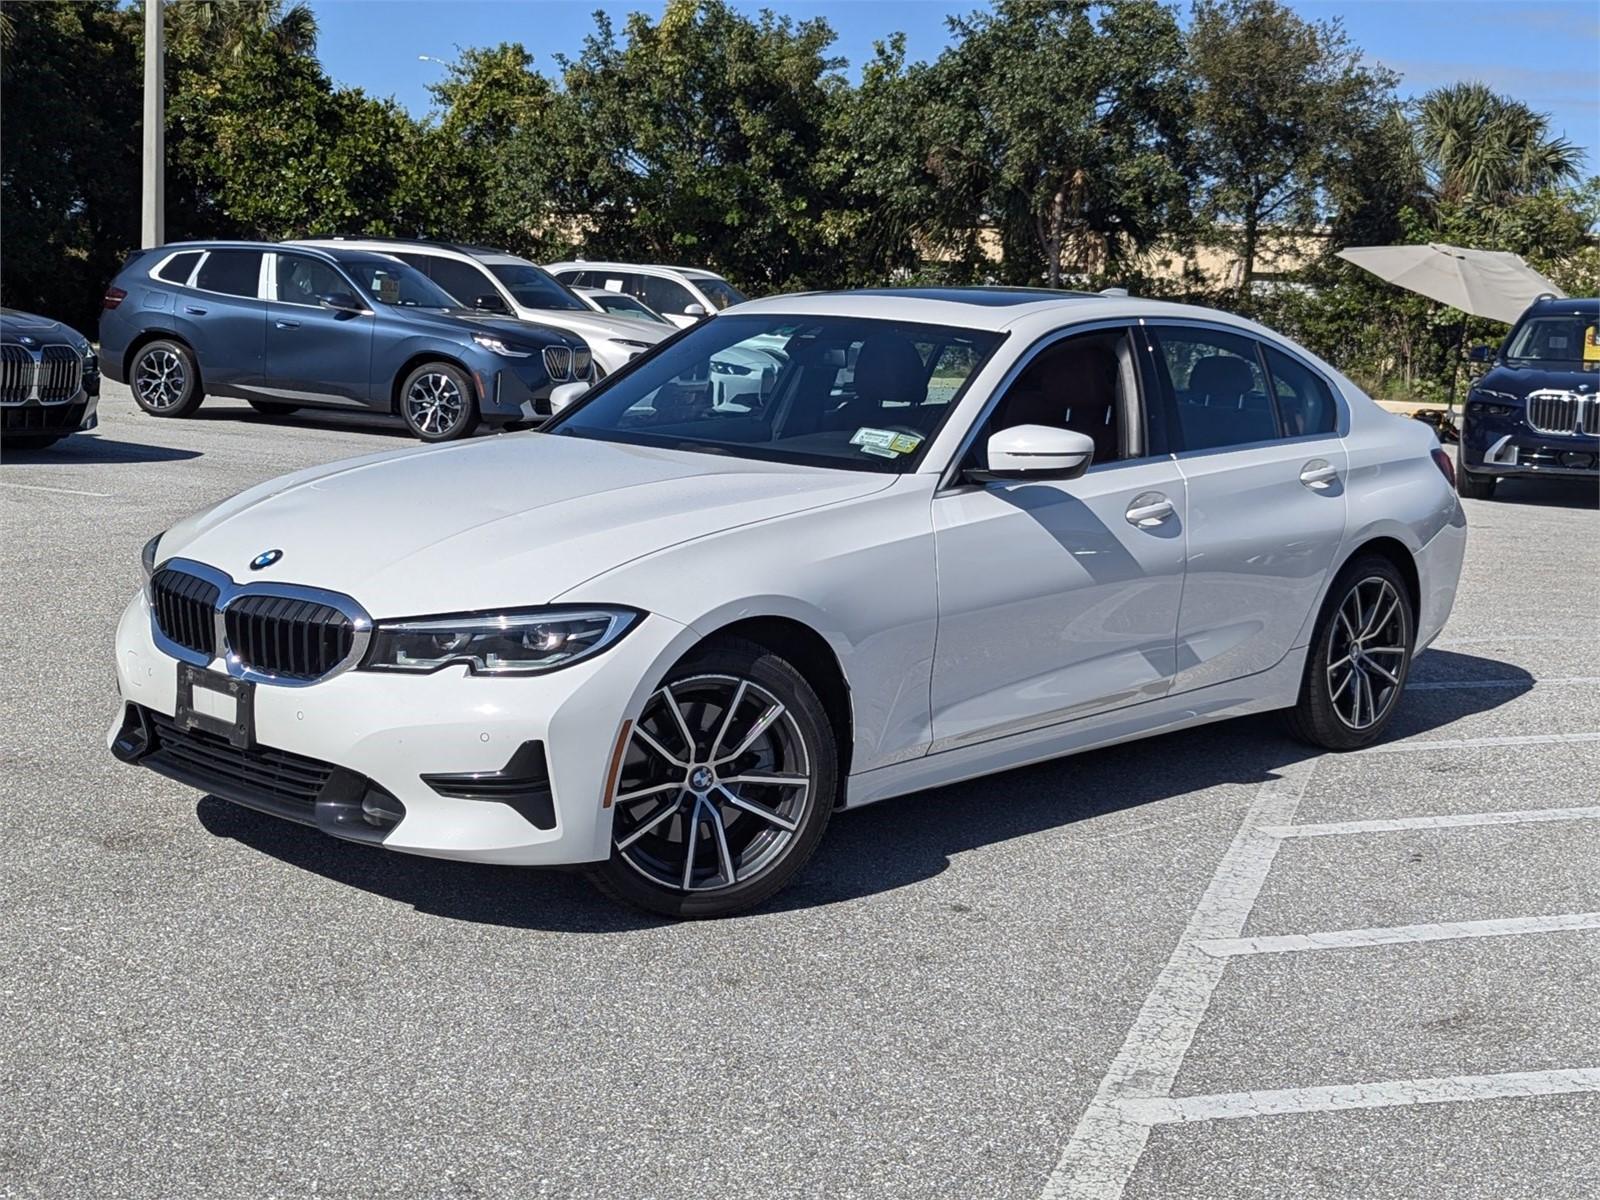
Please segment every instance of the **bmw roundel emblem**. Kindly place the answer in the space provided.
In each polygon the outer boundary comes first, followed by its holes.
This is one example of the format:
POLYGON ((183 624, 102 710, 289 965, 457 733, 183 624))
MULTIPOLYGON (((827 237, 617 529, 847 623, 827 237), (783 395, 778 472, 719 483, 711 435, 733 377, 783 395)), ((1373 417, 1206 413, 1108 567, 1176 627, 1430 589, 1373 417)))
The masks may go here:
POLYGON ((251 560, 249 565, 251 570, 261 570, 274 564, 282 558, 284 552, 280 549, 269 549, 259 554, 251 560))

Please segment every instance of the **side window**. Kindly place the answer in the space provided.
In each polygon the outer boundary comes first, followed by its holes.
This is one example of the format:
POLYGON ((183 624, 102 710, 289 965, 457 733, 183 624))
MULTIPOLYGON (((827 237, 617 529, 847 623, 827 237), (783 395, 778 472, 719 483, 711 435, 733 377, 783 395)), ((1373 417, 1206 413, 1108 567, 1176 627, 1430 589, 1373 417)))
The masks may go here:
POLYGON ((1270 440, 1279 437, 1278 422, 1257 353, 1257 345, 1252 339, 1220 330, 1180 327, 1159 327, 1151 331, 1157 368, 1166 375, 1173 401, 1175 451, 1216 449, 1270 440))
POLYGON ((203 252, 199 251, 177 253, 156 271, 156 277, 166 282, 183 285, 187 283, 190 275, 203 252))
POLYGON ((430 273, 431 256, 422 254, 406 252, 393 253, 394 257, 426 275, 430 273))
POLYGON ((1280 351, 1268 346, 1266 350, 1268 368, 1272 377, 1277 404, 1285 435, 1291 437, 1313 434, 1334 432, 1337 425, 1337 410, 1331 390, 1320 376, 1280 351))
POLYGON ((1127 456, 1126 424, 1138 413, 1137 372, 1125 330, 1108 330, 1065 339, 1041 351, 1011 384, 987 422, 975 447, 980 456, 989 436, 1004 429, 1029 424, 1066 428, 1086 434, 1095 441, 1094 463, 1116 461, 1127 456))
POLYGON ((639 290, 632 293, 655 310, 664 314, 683 315, 689 306, 698 302, 689 290, 673 280, 664 277, 647 275, 639 278, 639 290))
POLYGON ((463 308, 471 308, 478 296, 493 296, 499 299, 499 292, 484 272, 468 263, 436 256, 430 256, 428 272, 433 281, 454 298, 463 308))
POLYGON ((258 296, 259 276, 263 253, 258 250, 220 249, 211 251, 200 269, 195 286, 204 290, 235 296, 254 298, 258 296))
POLYGON ((276 265, 276 298, 279 302, 312 306, 318 305, 320 297, 334 293, 347 293, 351 291, 350 285, 327 263, 307 256, 279 253, 276 265))

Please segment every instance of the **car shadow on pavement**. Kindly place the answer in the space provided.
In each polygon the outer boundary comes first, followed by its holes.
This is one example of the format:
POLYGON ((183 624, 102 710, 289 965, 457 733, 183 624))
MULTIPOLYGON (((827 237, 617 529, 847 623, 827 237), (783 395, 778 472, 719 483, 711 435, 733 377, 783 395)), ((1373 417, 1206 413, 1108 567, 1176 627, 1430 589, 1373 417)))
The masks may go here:
POLYGON ((1479 502, 1480 505, 1513 504, 1519 506, 1600 510, 1600 482, 1593 478, 1558 478, 1546 479, 1504 478, 1498 483, 1492 500, 1479 502))
MULTIPOLYGON (((1083 822, 1225 784, 1259 785, 1288 765, 1323 753, 1287 737, 1276 714, 1262 714, 1137 741, 897 798, 835 815, 816 855, 793 884, 753 912, 781 912, 849 901, 911 885, 941 874, 958 853, 1083 822)), ((599 894, 575 871, 498 867, 418 857, 333 839, 311 828, 265 816, 208 795, 197 804, 197 817, 209 832, 318 875, 450 919, 527 929, 605 933, 654 927, 667 922, 622 907, 599 894)), ((1390 736, 1416 736, 1502 705, 1534 686, 1528 672, 1495 660, 1443 650, 1419 656, 1413 681, 1492 680, 1491 687, 1426 689, 1404 695, 1390 736)))
POLYGON ((49 447, 31 450, 2 448, 5 465, 22 465, 33 464, 58 465, 163 462, 186 460, 201 457, 202 451, 129 442, 93 436, 72 435, 49 447))

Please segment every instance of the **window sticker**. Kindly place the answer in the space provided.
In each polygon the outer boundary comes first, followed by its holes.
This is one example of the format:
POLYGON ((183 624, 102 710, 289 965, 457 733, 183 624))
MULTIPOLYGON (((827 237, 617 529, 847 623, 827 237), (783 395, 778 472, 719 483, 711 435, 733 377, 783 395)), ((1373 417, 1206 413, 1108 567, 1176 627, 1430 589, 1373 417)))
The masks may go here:
POLYGON ((1548 345, 1551 350, 1565 350, 1568 346, 1568 340, 1565 336, 1559 335, 1551 335, 1548 340, 1548 345))
POLYGON ((621 293, 623 289, 623 281, 620 279, 606 279, 604 282, 603 290, 613 293, 621 293))
POLYGON ((1588 326, 1584 332, 1582 361, 1587 362, 1595 362, 1600 361, 1600 327, 1594 326, 1588 326))
POLYGON ((915 451, 923 439, 917 435, 867 427, 862 427, 850 438, 850 444, 857 446, 864 452, 881 457, 895 458, 915 451))
POLYGON ((375 280, 377 294, 381 302, 391 305, 398 303, 400 293, 400 285, 398 279, 383 273, 379 273, 375 280))

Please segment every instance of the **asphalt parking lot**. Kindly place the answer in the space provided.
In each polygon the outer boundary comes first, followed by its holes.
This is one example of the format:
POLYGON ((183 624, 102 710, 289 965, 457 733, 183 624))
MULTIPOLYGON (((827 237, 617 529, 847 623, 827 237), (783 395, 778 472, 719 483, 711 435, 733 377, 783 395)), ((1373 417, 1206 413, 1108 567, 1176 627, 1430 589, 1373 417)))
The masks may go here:
POLYGON ((1272 719, 1245 719, 904 798, 840 817, 800 881, 757 914, 717 923, 669 925, 617 909, 576 877, 405 858, 247 812, 112 760, 103 743, 115 707, 109 651, 115 618, 139 581, 139 546, 178 517, 258 481, 308 464, 410 443, 389 423, 267 420, 232 402, 209 403, 193 421, 155 421, 109 385, 100 430, 0 466, 3 691, 0 695, 0 1195, 36 1197, 460 1196, 465 1197, 1582 1197, 1600 1194, 1600 521, 1594 487, 1504 485, 1496 501, 1469 502, 1470 548, 1455 615, 1438 645, 1419 659, 1388 742, 1357 755, 1318 755, 1282 737, 1272 719))

